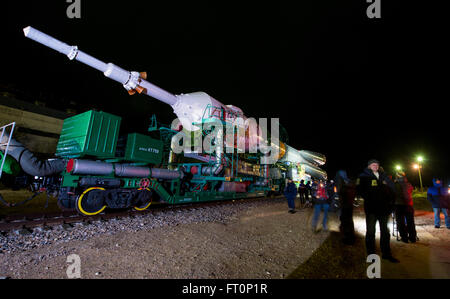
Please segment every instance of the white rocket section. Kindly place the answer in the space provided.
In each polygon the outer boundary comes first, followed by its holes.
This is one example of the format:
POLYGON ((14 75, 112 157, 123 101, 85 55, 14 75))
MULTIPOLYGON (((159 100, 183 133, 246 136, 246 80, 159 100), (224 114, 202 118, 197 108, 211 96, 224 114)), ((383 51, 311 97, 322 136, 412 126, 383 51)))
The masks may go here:
POLYGON ((194 131, 199 130, 199 127, 193 126, 192 123, 201 123, 203 117, 207 118, 209 116, 204 114, 206 109, 209 105, 214 107, 218 107, 225 108, 223 104, 207 94, 203 92, 193 92, 195 93, 183 94, 176 96, 177 100, 175 104, 172 105, 174 112, 178 117, 182 123, 183 127, 190 131, 194 131))
POLYGON ((102 72, 105 72, 107 68, 107 64, 77 49, 76 46, 70 46, 65 43, 58 40, 30 26, 26 27, 23 30, 26 37, 53 49, 59 52, 68 56, 70 60, 75 59, 96 69, 102 72))
POLYGON ((75 46, 71 46, 52 37, 30 26, 23 29, 25 36, 35 41, 66 55, 72 60, 74 59, 94 68, 104 73, 105 76, 122 84, 128 90, 136 88, 139 85, 146 89, 145 93, 150 96, 170 105, 174 105, 177 100, 176 96, 141 78, 135 76, 136 72, 130 72, 119 67, 111 63, 107 64, 81 51, 75 46))

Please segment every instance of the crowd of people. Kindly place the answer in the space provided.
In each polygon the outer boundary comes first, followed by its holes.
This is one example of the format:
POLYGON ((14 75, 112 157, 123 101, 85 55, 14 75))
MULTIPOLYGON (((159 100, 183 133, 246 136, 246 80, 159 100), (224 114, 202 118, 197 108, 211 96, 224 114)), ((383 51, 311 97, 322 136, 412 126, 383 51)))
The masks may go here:
MULTIPOLYGON (((321 213, 323 211, 322 227, 323 231, 328 231, 328 212, 332 210, 338 213, 340 221, 340 230, 343 236, 342 240, 345 244, 352 245, 355 241, 355 232, 353 220, 353 210, 357 198, 363 198, 366 224, 365 244, 367 255, 376 253, 375 235, 377 222, 379 223, 380 233, 380 245, 382 257, 394 263, 400 262, 392 254, 390 246, 390 232, 388 226, 389 217, 393 215, 400 241, 407 243, 415 243, 418 239, 414 219, 414 211, 412 193, 414 188, 408 181, 404 172, 399 171, 393 176, 387 174, 380 165, 379 160, 371 159, 360 175, 355 179, 350 179, 345 170, 339 170, 333 180, 325 181, 315 180, 306 182, 302 179, 298 186, 289 178, 284 193, 288 201, 289 213, 295 213, 295 200, 298 194, 301 208, 313 206, 312 231, 319 232, 318 224, 321 213)), ((450 230, 450 218, 448 214, 449 204, 449 198, 448 189, 443 187, 440 179, 433 179, 433 187, 428 188, 427 197, 431 204, 435 215, 435 228, 440 228, 440 213, 444 214, 446 227, 450 230)))

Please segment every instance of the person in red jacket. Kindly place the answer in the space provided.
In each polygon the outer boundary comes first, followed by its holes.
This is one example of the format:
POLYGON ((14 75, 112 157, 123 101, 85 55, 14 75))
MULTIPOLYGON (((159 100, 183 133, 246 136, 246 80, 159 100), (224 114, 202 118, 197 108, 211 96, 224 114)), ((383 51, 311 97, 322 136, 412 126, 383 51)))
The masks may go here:
POLYGON ((398 230, 402 241, 406 243, 411 242, 413 243, 416 242, 417 236, 414 219, 414 212, 412 195, 413 187, 407 180, 406 176, 404 172, 397 172, 395 182, 395 213, 397 225, 398 230))

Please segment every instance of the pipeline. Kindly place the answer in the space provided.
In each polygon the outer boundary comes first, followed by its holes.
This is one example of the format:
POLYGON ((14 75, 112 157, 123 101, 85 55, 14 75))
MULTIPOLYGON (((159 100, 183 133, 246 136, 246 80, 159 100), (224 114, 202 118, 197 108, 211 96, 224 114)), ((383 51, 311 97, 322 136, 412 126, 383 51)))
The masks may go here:
POLYGON ((142 166, 138 166, 126 164, 111 163, 99 161, 86 160, 74 159, 70 159, 65 170, 69 173, 77 175, 99 175, 104 176, 114 174, 120 177, 153 177, 153 178, 169 180, 176 179, 182 179, 184 176, 184 172, 176 170, 163 169, 159 168, 153 168, 142 166))
MULTIPOLYGON (((9 145, 8 154, 16 160, 24 171, 26 173, 32 176, 49 176, 57 174, 61 172, 65 169, 66 164, 66 160, 60 159, 53 159, 43 160, 38 158, 31 152, 26 148, 19 142, 12 138, 9 145)), ((5 133, 1 142, 2 145, 9 137, 9 135, 5 133)), ((5 146, 0 146, 0 150, 5 151, 5 146)))

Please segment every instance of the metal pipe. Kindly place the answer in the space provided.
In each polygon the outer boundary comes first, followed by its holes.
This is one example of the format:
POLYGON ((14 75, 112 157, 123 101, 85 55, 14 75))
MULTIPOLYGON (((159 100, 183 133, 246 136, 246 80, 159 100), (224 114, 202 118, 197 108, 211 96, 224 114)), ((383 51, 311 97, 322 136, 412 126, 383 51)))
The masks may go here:
POLYGON ((68 173, 79 175, 111 175, 114 171, 113 164, 105 162, 88 160, 71 159, 68 163, 66 169, 68 173))
POLYGON ((159 179, 164 179, 168 180, 181 178, 185 177, 182 171, 157 168, 152 168, 144 166, 138 166, 126 164, 115 164, 106 162, 89 160, 71 159, 67 165, 67 172, 72 174, 83 175, 110 175, 114 173, 116 176, 123 177, 151 177, 159 179))
MULTIPOLYGON (((26 148, 19 142, 12 138, 10 138, 8 153, 13 158, 19 163, 21 168, 28 174, 34 176, 47 176, 56 174, 61 173, 64 169, 66 165, 66 160, 60 159, 54 159, 42 160, 34 156, 35 155, 26 148)), ((3 144, 3 140, 9 139, 9 134, 5 133, 0 143, 3 144)), ((0 150, 5 150, 1 145, 0 150)))
POLYGON ((170 180, 172 179, 176 179, 180 178, 181 180, 184 176, 184 174, 182 171, 165 169, 157 168, 152 168, 151 171, 151 176, 155 178, 162 179, 166 179, 170 180))
POLYGON ((128 165, 124 164, 115 164, 115 175, 123 177, 150 177, 151 173, 151 171, 149 167, 137 166, 128 165))

